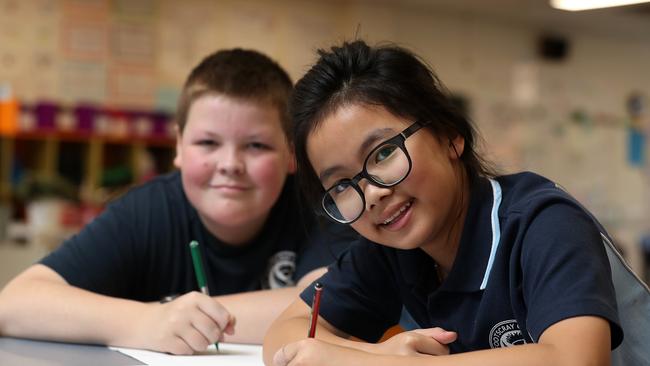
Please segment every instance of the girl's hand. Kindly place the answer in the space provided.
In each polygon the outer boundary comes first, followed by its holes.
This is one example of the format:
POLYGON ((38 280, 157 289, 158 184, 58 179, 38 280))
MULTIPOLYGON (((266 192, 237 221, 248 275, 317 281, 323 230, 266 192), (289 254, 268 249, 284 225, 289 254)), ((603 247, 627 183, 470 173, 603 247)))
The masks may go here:
POLYGON ((209 345, 222 339, 224 334, 232 335, 234 331, 235 319, 221 304, 209 296, 198 292, 190 292, 167 303, 161 304, 148 304, 148 310, 136 324, 136 343, 147 349, 179 355, 205 351, 209 345))
POLYGON ((448 344, 456 340, 457 336, 456 332, 447 331, 438 327, 433 328, 419 329, 411 331, 400 333, 381 343, 373 344, 367 351, 379 354, 408 356, 419 355, 445 355, 449 354, 449 349, 448 344))
POLYGON ((301 366, 305 365, 314 366, 336 365, 343 366, 347 364, 366 364, 369 359, 372 355, 366 352, 342 346, 335 345, 324 341, 313 338, 309 338, 296 342, 290 343, 284 346, 276 352, 273 358, 273 366, 301 366))
POLYGON ((276 352, 273 358, 273 366, 297 366, 304 365, 317 366, 322 365, 371 364, 378 354, 398 356, 424 356, 449 354, 448 344, 456 340, 457 336, 455 332, 446 331, 441 328, 428 328, 401 333, 386 341, 363 350, 336 345, 314 338, 310 338, 287 344, 276 352))

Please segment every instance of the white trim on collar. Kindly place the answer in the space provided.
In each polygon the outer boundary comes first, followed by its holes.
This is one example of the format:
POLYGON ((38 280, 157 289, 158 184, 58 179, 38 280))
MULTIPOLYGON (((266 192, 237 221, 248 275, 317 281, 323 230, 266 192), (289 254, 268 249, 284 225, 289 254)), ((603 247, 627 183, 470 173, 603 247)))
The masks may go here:
POLYGON ((500 239, 500 226, 498 213, 502 198, 502 191, 499 183, 493 179, 489 179, 493 192, 493 205, 491 213, 492 241, 490 254, 488 262, 480 288, 482 291, 486 288, 492 267, 494 262, 500 239))

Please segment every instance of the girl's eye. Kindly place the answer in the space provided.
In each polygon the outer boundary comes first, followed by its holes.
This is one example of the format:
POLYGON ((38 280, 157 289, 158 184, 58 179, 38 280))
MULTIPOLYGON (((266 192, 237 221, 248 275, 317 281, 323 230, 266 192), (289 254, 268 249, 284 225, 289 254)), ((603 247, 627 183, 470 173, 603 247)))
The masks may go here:
POLYGON ((330 190, 330 194, 335 195, 339 195, 345 192, 350 186, 348 183, 346 183, 340 182, 342 183, 338 183, 330 190))
POLYGON ((395 145, 386 145, 382 147, 381 147, 375 152, 374 157, 374 163, 379 163, 390 157, 393 153, 398 147, 395 145))

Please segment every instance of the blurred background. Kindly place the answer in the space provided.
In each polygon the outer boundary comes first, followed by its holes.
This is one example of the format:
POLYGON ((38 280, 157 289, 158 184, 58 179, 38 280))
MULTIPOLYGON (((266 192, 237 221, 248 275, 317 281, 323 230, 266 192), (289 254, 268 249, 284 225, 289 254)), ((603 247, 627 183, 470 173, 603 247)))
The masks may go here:
POLYGON ((132 186, 174 168, 173 117, 176 101, 186 74, 206 55, 220 48, 241 47, 257 49, 275 58, 297 80, 315 59, 315 50, 358 37, 373 43, 392 41, 409 48, 426 59, 482 133, 485 151, 504 173, 531 169, 557 181, 593 212, 613 236, 633 268, 646 280, 650 278, 650 170, 646 142, 650 131, 650 4, 643 4, 571 12, 551 7, 548 0, 253 0, 247 1, 183 0, 0 0, 0 285, 51 250, 98 214, 106 203, 132 186))

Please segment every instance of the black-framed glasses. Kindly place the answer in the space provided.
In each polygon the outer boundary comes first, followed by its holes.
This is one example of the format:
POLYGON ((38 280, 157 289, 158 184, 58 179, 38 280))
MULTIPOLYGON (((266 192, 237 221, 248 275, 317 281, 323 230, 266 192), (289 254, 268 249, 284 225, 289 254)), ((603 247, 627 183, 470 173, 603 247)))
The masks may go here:
POLYGON ((351 224, 360 217, 365 209, 365 196, 358 183, 363 179, 367 179, 371 184, 381 187, 392 187, 403 181, 411 171, 412 162, 405 145, 405 140, 430 122, 416 121, 398 134, 376 146, 365 159, 362 171, 350 179, 346 178, 338 181, 331 187, 327 189, 322 199, 322 207, 329 217, 340 223, 351 224))

